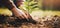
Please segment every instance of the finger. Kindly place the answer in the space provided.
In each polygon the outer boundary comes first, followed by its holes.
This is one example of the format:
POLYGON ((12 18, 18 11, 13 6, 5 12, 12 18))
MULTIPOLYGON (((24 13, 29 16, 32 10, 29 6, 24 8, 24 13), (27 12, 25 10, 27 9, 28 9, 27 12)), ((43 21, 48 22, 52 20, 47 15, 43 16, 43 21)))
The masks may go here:
POLYGON ((27 15, 28 19, 31 18, 32 18, 30 14, 27 12, 24 13, 27 15))
POLYGON ((25 13, 24 11, 20 11, 23 16, 27 19, 28 18, 25 13))
POLYGON ((25 19, 27 18, 23 15, 22 14, 24 20, 25 19))
POLYGON ((25 16, 23 15, 20 16, 22 17, 20 18, 25 19, 25 16))
POLYGON ((24 13, 27 15, 28 12, 25 11, 24 13))
POLYGON ((31 18, 32 19, 31 15, 29 14, 27 14, 29 20, 31 18))
POLYGON ((26 14, 24 12, 23 16, 27 19, 28 18, 26 14))
POLYGON ((24 19, 24 17, 21 13, 18 17, 18 18, 23 19, 24 19))
POLYGON ((20 16, 17 18, 22 19, 22 17, 20 16))

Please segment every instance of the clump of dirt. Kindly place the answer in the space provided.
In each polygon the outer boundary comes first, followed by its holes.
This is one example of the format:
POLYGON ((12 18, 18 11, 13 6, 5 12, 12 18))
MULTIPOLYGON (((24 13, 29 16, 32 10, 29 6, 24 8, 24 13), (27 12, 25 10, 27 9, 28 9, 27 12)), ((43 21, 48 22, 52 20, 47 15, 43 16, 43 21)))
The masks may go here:
POLYGON ((60 28, 59 25, 60 27, 60 16, 54 15, 56 16, 49 16, 51 17, 46 16, 39 19, 41 21, 38 22, 32 19, 29 19, 29 21, 25 19, 20 19, 14 16, 6 16, 0 15, 0 28, 60 28))

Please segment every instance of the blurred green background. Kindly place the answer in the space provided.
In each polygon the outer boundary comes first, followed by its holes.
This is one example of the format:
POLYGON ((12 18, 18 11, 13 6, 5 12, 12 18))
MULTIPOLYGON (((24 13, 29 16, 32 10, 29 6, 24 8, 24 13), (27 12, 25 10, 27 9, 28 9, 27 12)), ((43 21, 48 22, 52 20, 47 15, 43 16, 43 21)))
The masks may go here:
MULTIPOLYGON (((55 11, 51 9, 47 9, 43 10, 42 7, 42 1, 44 0, 25 0, 22 7, 21 5, 19 8, 26 10, 33 16, 40 16, 40 17, 48 15, 59 15, 60 17, 60 11, 55 11)), ((8 15, 11 16, 12 14, 12 12, 6 8, 0 8, 0 14, 8 15)))

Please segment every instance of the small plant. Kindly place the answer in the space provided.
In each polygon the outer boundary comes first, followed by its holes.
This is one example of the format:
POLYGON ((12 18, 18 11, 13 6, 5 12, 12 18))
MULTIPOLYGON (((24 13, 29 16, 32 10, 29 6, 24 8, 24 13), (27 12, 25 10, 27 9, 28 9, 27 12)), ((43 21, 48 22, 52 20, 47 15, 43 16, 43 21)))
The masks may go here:
POLYGON ((37 9, 39 9, 38 2, 37 2, 34 0, 27 0, 24 2, 24 6, 26 10, 30 13, 34 10, 37 9))

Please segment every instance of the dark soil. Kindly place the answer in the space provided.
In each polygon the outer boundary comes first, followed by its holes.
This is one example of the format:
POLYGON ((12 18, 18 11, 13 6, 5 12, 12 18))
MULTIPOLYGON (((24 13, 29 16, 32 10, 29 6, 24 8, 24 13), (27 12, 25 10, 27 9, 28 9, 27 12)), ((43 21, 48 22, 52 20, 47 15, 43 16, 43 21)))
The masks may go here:
MULTIPOLYGON (((49 18, 44 21, 38 22, 32 19, 26 20, 28 19, 20 19, 14 16, 8 16, 0 15, 0 28, 60 28, 60 16, 54 15, 56 16, 52 16, 52 18, 50 17, 52 20, 49 20, 49 18)), ((43 17, 41 18, 44 18, 43 21, 46 17, 45 18, 43 17)))

